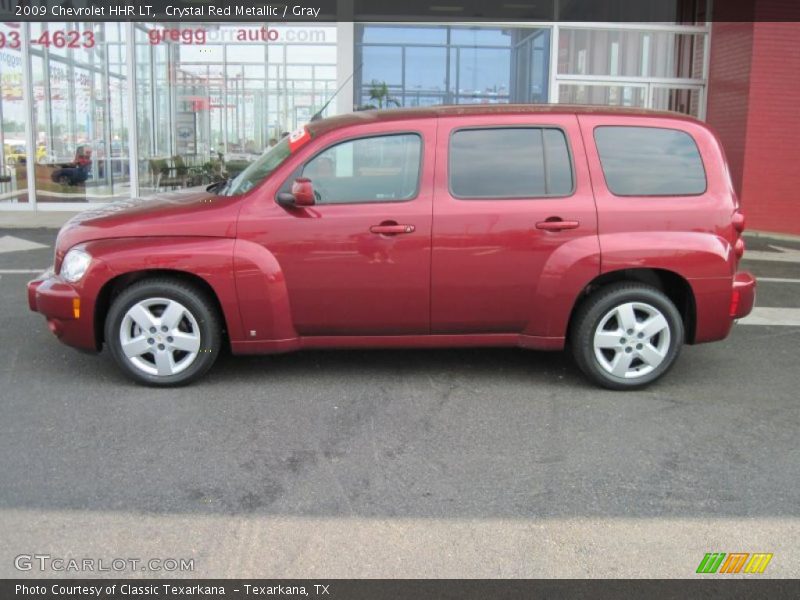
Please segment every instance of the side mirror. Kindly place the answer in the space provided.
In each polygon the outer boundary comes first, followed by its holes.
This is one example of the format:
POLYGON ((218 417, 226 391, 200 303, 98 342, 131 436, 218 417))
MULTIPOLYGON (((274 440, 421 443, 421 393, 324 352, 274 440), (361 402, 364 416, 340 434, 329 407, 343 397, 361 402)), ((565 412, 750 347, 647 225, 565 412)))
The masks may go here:
POLYGON ((279 192, 276 198, 278 204, 286 208, 305 207, 315 205, 315 194, 311 180, 307 178, 299 178, 294 181, 291 192, 279 192))
POLYGON ((296 206, 311 206, 315 204, 315 195, 313 185, 311 180, 307 178, 297 178, 292 187, 292 194, 295 199, 296 206))

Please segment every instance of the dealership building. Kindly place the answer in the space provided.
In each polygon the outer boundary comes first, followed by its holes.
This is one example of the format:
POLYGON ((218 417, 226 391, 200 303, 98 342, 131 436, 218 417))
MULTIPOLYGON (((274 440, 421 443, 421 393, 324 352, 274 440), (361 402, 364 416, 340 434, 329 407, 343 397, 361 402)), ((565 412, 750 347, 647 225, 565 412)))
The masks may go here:
POLYGON ((514 19, 514 10, 531 9, 530 4, 506 4, 508 17, 495 22, 459 20, 462 2, 420 3, 418 22, 392 22, 392 14, 374 14, 358 0, 335 4, 337 21, 293 23, 145 22, 96 22, 0 23, 0 210, 77 210, 115 200, 208 183, 240 171, 269 146, 271 140, 306 123, 322 108, 325 116, 371 107, 424 106, 439 104, 557 103, 650 108, 688 114, 710 123, 720 134, 751 229, 800 234, 800 174, 793 162, 798 155, 800 90, 800 23, 768 20, 781 0, 752 0, 752 21, 721 21, 725 14, 705 0, 621 2, 639 10, 641 21, 584 20, 586 2, 560 0, 556 22, 545 12, 541 21, 514 19), (80 159, 86 178, 64 176, 64 165, 80 159))

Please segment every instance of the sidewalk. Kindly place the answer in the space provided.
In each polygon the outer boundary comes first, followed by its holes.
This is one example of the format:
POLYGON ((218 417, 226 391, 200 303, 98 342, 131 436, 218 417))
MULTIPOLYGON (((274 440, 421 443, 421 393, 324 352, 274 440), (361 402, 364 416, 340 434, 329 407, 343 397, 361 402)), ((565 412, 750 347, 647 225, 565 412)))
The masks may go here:
POLYGON ((45 228, 58 229, 70 218, 79 212, 65 211, 0 211, 0 229, 20 229, 45 228))

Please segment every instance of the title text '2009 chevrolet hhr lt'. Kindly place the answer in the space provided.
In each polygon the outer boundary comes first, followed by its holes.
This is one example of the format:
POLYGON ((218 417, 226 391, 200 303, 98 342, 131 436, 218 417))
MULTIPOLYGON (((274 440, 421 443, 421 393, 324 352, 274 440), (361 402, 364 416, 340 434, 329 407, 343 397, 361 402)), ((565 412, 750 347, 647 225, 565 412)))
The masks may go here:
POLYGON ((635 389, 655 381, 673 365, 683 344, 722 340, 754 304, 755 279, 737 268, 744 251, 744 221, 718 139, 701 121, 668 113, 555 106, 504 105, 361 112, 315 121, 282 140, 235 178, 205 190, 188 190, 87 211, 68 222, 58 235, 53 269, 27 285, 30 308, 44 314, 53 333, 64 343, 94 352, 106 345, 123 371, 141 383, 172 386, 198 378, 211 367, 224 343, 236 354, 283 352, 308 348, 510 346, 544 350, 570 349, 579 368, 595 383, 613 389, 635 389))

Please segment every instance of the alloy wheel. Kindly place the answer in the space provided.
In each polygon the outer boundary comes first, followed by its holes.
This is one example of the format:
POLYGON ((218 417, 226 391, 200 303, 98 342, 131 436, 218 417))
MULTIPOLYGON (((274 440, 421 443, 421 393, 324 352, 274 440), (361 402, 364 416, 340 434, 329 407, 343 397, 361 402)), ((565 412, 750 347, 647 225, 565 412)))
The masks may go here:
POLYGON ((128 361, 137 369, 149 375, 165 377, 181 373, 194 363, 201 349, 200 328, 195 317, 182 303, 166 298, 150 298, 137 302, 128 309, 121 322, 119 333, 120 347, 128 361))
POLYGON ((594 354, 600 367, 613 376, 626 379, 635 379, 645 376, 660 366, 668 356, 670 346, 671 334, 668 321, 660 311, 652 305, 642 302, 628 302, 614 307, 603 316, 595 330, 593 341, 594 354))

